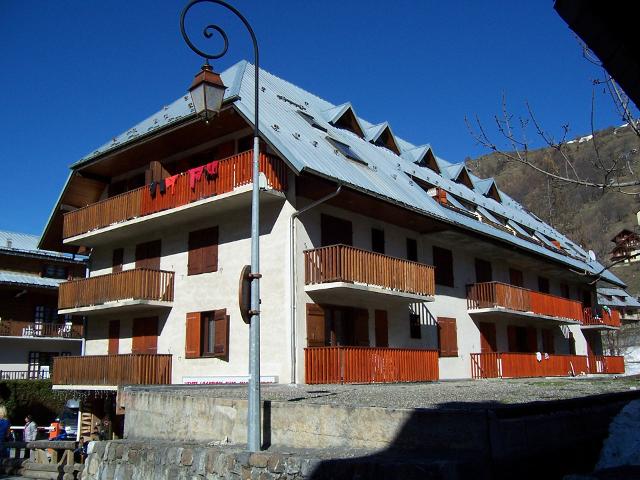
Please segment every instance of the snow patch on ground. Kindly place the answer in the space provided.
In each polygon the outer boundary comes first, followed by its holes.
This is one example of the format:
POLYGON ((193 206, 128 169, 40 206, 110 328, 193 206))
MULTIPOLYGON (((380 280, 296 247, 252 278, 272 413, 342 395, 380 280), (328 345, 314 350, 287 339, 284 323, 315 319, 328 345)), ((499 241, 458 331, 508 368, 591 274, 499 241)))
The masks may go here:
POLYGON ((609 437, 605 440, 596 469, 597 470, 627 465, 640 465, 640 400, 635 400, 628 403, 613 420, 609 427, 609 437))
POLYGON ((581 143, 589 141, 593 139, 593 135, 588 135, 577 139, 566 142, 569 144, 576 143, 581 143))

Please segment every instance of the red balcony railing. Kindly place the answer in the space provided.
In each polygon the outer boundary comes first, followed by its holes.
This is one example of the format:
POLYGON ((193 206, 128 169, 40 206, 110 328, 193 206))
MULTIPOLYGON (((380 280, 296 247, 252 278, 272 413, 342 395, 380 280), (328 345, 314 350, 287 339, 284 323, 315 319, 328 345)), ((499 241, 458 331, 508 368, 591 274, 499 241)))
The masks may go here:
MULTIPOLYGON (((179 175, 173 188, 168 188, 164 195, 157 192, 155 196, 151 196, 147 185, 69 212, 64 215, 63 230, 63 238, 68 238, 136 218, 185 205, 212 196, 233 191, 234 188, 251 183, 252 179, 252 163, 253 151, 250 150, 219 161, 217 176, 211 179, 201 178, 192 190, 190 185, 188 171, 179 175)), ((259 163, 261 172, 265 175, 268 185, 275 190, 286 191, 287 183, 287 171, 284 162, 276 157, 261 153, 259 163)))
POLYGON ((115 273, 66 282, 60 284, 58 295, 58 306, 60 310, 98 305, 121 300, 150 300, 172 302, 174 295, 174 272, 148 269, 132 269, 115 273))
POLYGON ((7 319, 0 321, 0 336, 37 337, 70 338, 81 339, 83 336, 83 326, 74 324, 64 323, 46 323, 18 321, 7 319))
POLYGON ((599 326, 621 327, 621 320, 620 311, 613 309, 608 310, 602 309, 598 312, 590 308, 585 308, 583 314, 584 320, 583 324, 590 326, 599 326))
POLYGON ((471 353, 471 360, 472 378, 515 378, 565 376, 571 376, 583 373, 624 373, 624 357, 608 356, 594 356, 543 354, 539 357, 536 353, 525 353, 503 352, 501 353, 471 353))
POLYGON ((438 352, 434 350, 364 347, 314 347, 305 349, 305 383, 310 384, 413 382, 438 380, 439 376, 438 363, 438 352))
POLYGON ((553 317, 573 320, 583 322, 583 307, 581 302, 567 299, 557 296, 538 292, 498 282, 475 283, 467 286, 467 309, 496 308, 503 308, 553 317))
POLYGON ((426 296, 433 296, 435 292, 434 267, 428 265, 389 256, 344 245, 333 245, 305 251, 305 285, 333 282, 353 282, 376 286, 426 296))

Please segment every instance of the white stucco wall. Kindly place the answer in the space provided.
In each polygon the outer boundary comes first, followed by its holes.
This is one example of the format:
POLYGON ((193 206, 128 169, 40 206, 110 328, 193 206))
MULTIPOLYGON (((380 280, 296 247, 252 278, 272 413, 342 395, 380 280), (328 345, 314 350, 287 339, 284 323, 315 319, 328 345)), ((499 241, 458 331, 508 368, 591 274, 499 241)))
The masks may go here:
POLYGON ((0 337, 0 370, 9 371, 28 371, 28 359, 30 351, 49 352, 53 352, 58 353, 67 352, 73 355, 80 355, 82 342, 78 340, 33 339, 24 338, 0 337))

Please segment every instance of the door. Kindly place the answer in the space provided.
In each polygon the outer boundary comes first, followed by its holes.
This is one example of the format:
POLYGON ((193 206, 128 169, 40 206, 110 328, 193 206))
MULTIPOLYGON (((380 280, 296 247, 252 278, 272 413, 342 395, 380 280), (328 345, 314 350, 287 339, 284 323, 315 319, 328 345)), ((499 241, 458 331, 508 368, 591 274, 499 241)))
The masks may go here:
POLYGON ((160 270, 161 240, 150 241, 136 245, 136 268, 143 268, 155 270, 160 270))
POLYGON ((492 267, 490 262, 485 260, 479 259, 475 259, 475 263, 476 283, 492 282, 492 267))
POLYGON ((351 221, 342 219, 328 215, 322 214, 321 217, 321 246, 326 246, 340 244, 351 246, 352 244, 352 225, 351 221))
POLYGON ((366 309, 356 309, 354 312, 354 337, 353 344, 356 346, 363 346, 368 347, 369 345, 368 312, 366 309))
POLYGON ((319 305, 311 303, 307 303, 306 308, 307 343, 307 347, 323 347, 327 345, 325 313, 324 309, 319 305))
POLYGON ((117 248, 113 250, 112 261, 112 273, 117 273, 122 271, 123 264, 124 260, 124 248, 117 248))
POLYGON ((478 324, 480 332, 481 348, 480 363, 479 367, 484 378, 495 378, 499 376, 499 370, 497 350, 496 331, 496 327, 495 323, 481 322, 478 324))
POLYGON ((523 287, 524 284, 523 279, 523 272, 519 270, 511 268, 509 270, 510 280, 510 284, 517 287, 523 287))
POLYGON ((158 317, 147 317, 145 318, 137 318, 133 320, 132 335, 132 354, 157 354, 158 324, 158 317))
POLYGON ((375 310, 375 341, 376 347, 384 348, 388 348, 388 319, 386 310, 375 310))
POLYGON ((120 323, 120 320, 113 320, 109 322, 108 339, 109 337, 108 346, 108 355, 117 355, 119 352, 120 323))

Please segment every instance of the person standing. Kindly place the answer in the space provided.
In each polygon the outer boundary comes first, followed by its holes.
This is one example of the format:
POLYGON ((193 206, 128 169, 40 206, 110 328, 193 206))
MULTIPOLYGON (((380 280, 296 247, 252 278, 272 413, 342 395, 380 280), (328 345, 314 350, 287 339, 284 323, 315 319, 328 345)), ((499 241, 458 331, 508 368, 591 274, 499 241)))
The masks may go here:
POLYGON ((25 421, 24 435, 23 436, 24 442, 28 442, 35 441, 37 436, 37 424, 33 420, 30 414, 26 416, 25 421))
MULTIPOLYGON (((10 421, 6 417, 6 409, 4 405, 0 405, 0 445, 5 442, 9 440, 10 430, 10 421)), ((7 448, 0 448, 0 457, 7 457, 9 452, 7 448)))

